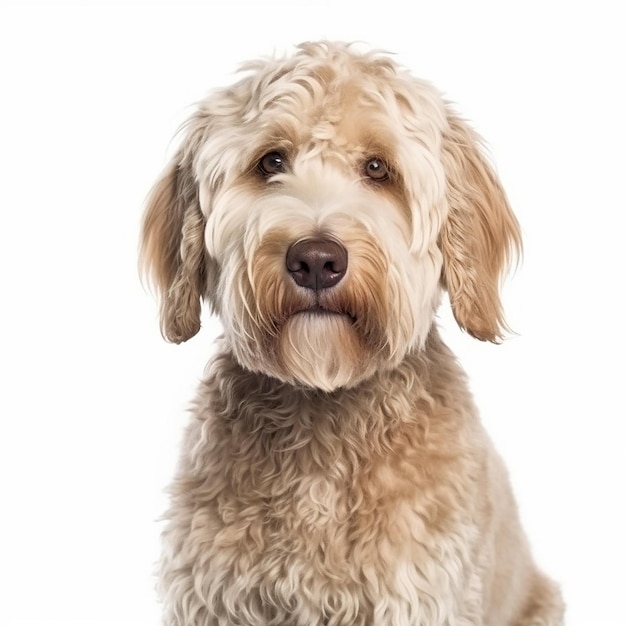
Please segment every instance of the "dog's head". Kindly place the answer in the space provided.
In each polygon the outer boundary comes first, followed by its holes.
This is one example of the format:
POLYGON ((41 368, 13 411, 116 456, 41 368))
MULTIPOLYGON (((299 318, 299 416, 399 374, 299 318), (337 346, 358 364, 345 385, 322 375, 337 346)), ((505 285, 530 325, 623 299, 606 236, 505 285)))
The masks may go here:
POLYGON ((517 224, 494 172, 481 154, 479 139, 429 84, 413 78, 385 55, 357 52, 344 44, 303 44, 292 58, 250 63, 241 82, 206 97, 186 126, 183 144, 153 189, 144 218, 141 258, 161 294, 162 333, 169 341, 183 342, 199 331, 201 299, 206 300, 223 321, 226 340, 241 365, 288 382, 328 390, 357 383, 379 369, 396 365, 409 350, 421 348, 430 330, 443 288, 447 289, 456 319, 461 327, 480 340, 498 341, 505 329, 499 295, 499 279, 520 243, 517 224))

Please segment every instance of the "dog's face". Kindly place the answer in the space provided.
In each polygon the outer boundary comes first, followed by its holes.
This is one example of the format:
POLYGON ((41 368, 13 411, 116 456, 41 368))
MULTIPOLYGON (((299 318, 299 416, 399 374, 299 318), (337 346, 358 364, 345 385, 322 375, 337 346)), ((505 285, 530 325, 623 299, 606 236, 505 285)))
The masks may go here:
POLYGON ((183 342, 198 331, 202 297, 221 316, 228 344, 242 366, 288 382, 327 390, 354 385, 376 371, 396 365, 409 350, 421 348, 430 330, 443 288, 447 288, 458 324, 479 339, 497 341, 503 327, 497 284, 511 251, 520 246, 517 225, 495 176, 481 155, 474 134, 449 110, 433 87, 410 76, 383 55, 354 53, 348 45, 305 44, 293 58, 249 64, 247 76, 233 86, 209 95, 189 122, 181 149, 151 193, 144 221, 143 258, 162 294, 162 328, 167 339, 183 342))

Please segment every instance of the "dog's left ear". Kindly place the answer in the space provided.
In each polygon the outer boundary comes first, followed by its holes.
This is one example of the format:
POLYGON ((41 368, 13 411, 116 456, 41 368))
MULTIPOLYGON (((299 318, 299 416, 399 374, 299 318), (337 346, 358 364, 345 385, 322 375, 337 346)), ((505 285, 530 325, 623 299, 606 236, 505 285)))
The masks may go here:
POLYGON ((448 112, 448 128, 443 137, 442 155, 447 181, 448 216, 440 234, 439 243, 444 258, 443 281, 448 293, 455 318, 462 329, 480 340, 499 342, 507 330, 500 299, 500 280, 511 260, 521 252, 521 237, 518 223, 510 208, 505 194, 496 175, 481 152, 481 140, 471 128, 453 113, 448 112))

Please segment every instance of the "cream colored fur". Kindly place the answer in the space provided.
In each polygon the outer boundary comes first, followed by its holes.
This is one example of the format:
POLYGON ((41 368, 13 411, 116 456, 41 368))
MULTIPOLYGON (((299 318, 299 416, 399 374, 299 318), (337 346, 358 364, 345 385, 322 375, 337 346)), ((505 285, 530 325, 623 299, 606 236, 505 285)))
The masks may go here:
POLYGON ((520 246, 518 226, 495 174, 482 155, 478 138, 429 84, 416 79, 385 55, 325 42, 302 45, 293 57, 249 63, 239 83, 208 95, 187 124, 182 146, 151 194, 144 220, 142 259, 161 295, 162 332, 169 341, 185 341, 200 328, 200 302, 204 299, 223 322, 224 334, 197 397, 171 494, 160 579, 166 626, 560 626, 564 620, 559 590, 535 568, 520 525, 505 470, 478 419, 462 370, 438 336, 434 318, 445 288, 460 326, 480 340, 498 341, 506 329, 499 300, 499 279, 520 246), (286 253, 294 243, 309 239, 337 242, 347 251, 348 267, 341 281, 319 291, 299 285, 286 266, 286 253), (372 159, 385 165, 389 176, 378 179, 367 172, 372 159), (265 172, 263 155, 279 153, 282 167, 265 172))

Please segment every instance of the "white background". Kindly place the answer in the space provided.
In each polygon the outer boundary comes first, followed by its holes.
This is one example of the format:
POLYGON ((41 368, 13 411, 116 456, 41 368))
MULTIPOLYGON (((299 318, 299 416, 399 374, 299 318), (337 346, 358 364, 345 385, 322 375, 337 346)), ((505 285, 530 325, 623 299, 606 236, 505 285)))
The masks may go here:
POLYGON ((625 169, 624 22, 618 2, 377 2, 343 3, 331 0, 312 5, 244 7, 245 3, 199 8, 4 8, 0 14, 0 360, 0 625, 144 626, 159 623, 151 573, 159 552, 157 519, 167 505, 163 490, 172 473, 187 409, 220 326, 206 318, 203 331, 185 346, 171 346, 160 339, 155 299, 140 286, 136 265, 139 223, 145 196, 173 149, 170 141, 193 105, 210 88, 228 82, 240 62, 311 39, 361 40, 398 53, 398 61, 437 84, 484 136, 524 230, 525 259, 504 294, 510 324, 519 333, 501 346, 484 345, 461 334, 444 308, 440 314, 446 337, 467 368, 485 422, 509 466, 525 523, 540 564, 562 584, 569 607, 569 626, 625 625, 626 543, 624 421, 624 253, 625 169))

